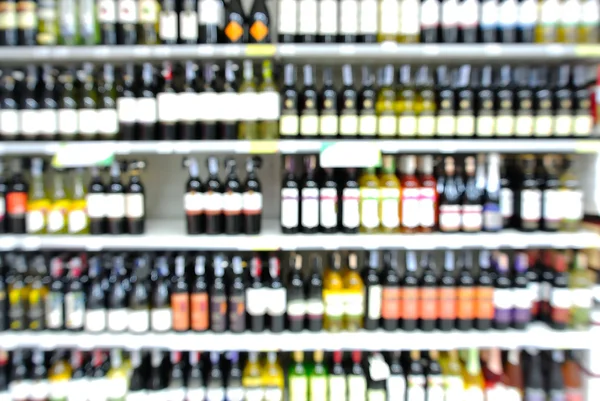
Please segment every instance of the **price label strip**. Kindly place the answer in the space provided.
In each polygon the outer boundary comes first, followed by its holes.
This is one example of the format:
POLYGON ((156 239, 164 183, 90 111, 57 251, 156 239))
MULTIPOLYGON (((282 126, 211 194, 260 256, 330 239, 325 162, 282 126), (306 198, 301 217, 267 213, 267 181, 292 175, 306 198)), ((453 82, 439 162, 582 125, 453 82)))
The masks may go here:
POLYGON ((110 166, 114 160, 115 147, 110 144, 93 143, 95 144, 64 144, 59 147, 52 160, 52 166, 58 168, 88 167, 93 166, 110 166))
POLYGON ((372 142, 367 142, 362 141, 358 142, 324 142, 321 146, 319 163, 322 168, 343 168, 354 167, 358 168, 377 167, 381 166, 381 151, 379 146, 372 142))
POLYGON ((276 53, 276 49, 275 45, 269 44, 256 44, 254 45, 250 44, 245 47, 245 52, 244 52, 246 56, 255 57, 273 57, 276 53))
POLYGON ((249 146, 249 154, 275 154, 279 152, 279 141, 261 140, 257 140, 255 141, 250 141, 249 146))

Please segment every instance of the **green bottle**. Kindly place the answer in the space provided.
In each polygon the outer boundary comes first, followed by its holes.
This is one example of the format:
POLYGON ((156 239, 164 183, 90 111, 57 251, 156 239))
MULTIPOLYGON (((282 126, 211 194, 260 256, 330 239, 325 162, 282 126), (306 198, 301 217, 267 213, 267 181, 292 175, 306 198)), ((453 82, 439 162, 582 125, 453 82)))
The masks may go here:
POLYGON ((304 363, 304 353, 301 351, 294 351, 292 358, 293 362, 290 366, 288 375, 289 385, 289 397, 290 401, 308 401, 308 381, 306 369, 304 363))
MULTIPOLYGON (((58 17, 57 15, 60 10, 58 9, 56 0, 40 0, 38 4, 38 26, 37 43, 40 45, 56 45, 58 41, 58 17)), ((62 17, 61 22, 62 24, 62 17)))
POLYGON ((272 68, 272 63, 268 60, 264 60, 262 67, 262 82, 259 87, 259 96, 261 99, 260 103, 261 107, 261 112, 259 128, 259 135, 260 139, 278 139, 278 125, 280 101, 279 93, 273 79, 272 68))
POLYGON ((572 302, 570 313, 570 317, 569 326, 574 329, 587 329, 589 326, 590 316, 590 312, 592 304, 592 285, 593 287, 592 271, 588 269, 588 259, 586 254, 580 251, 575 257, 571 271, 569 275, 569 289, 571 294, 572 302))
POLYGON ((78 12, 79 20, 77 21, 79 30, 78 31, 78 38, 77 42, 83 45, 95 45, 99 43, 100 37, 100 33, 97 13, 96 0, 78 0, 79 7, 78 12))
POLYGON ((323 362, 324 354, 322 350, 317 350, 313 352, 313 358, 314 364, 309 373, 309 400, 326 400, 328 392, 327 383, 328 385, 327 376, 328 378, 327 370, 323 362))
POLYGON ((238 138, 250 140, 253 139, 258 139, 258 127, 256 109, 261 106, 256 104, 258 98, 256 94, 256 86, 254 80, 253 62, 249 60, 245 60, 243 64, 243 79, 239 89, 239 96, 240 102, 239 106, 240 118, 240 122, 238 126, 238 138))

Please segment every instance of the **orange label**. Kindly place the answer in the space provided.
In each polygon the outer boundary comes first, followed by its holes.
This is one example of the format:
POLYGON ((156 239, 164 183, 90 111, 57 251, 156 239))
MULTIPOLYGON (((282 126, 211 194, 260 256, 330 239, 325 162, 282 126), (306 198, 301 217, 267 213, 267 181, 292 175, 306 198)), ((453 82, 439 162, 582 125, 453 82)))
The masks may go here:
POLYGON ((173 320, 173 329, 177 331, 184 331, 189 330, 190 324, 190 316, 189 295, 186 293, 175 293, 171 295, 171 304, 173 320))
POLYGON ((493 299, 494 289, 491 287, 477 287, 475 291, 476 295, 476 319, 494 319, 494 308, 493 299))
POLYGON ((401 319, 401 292, 400 288, 388 288, 384 287, 382 291, 382 307, 381 314, 382 318, 387 319, 401 319))
POLYGON ((240 39, 243 34, 243 29, 237 21, 230 21, 224 31, 226 35, 232 42, 236 42, 240 39))
POLYGON ((458 300, 457 317, 464 320, 475 319, 475 292, 473 287, 459 287, 457 293, 458 291, 458 300))
POLYGON ((419 288, 404 288, 402 291, 402 318, 409 320, 415 320, 419 318, 420 311, 419 304, 419 288))
POLYGON ((28 196, 27 193, 21 192, 9 192, 6 196, 6 210, 8 214, 13 215, 23 215, 26 213, 28 196))
POLYGON ((424 287, 420 289, 419 310, 419 315, 421 319, 430 320, 436 320, 439 315, 438 311, 439 299, 439 293, 438 288, 424 287))
POLYGON ((197 331, 204 331, 208 330, 209 326, 208 301, 208 294, 206 293, 191 294, 191 324, 192 330, 197 331))
POLYGON ((569 319, 569 315, 570 313, 569 309, 563 308, 561 308, 551 307, 551 319, 553 322, 560 323, 568 323, 569 319))
POLYGON ((457 292, 455 288, 451 287, 441 287, 438 292, 439 294, 439 300, 438 298, 439 306, 438 311, 440 319, 448 320, 452 320, 456 319, 457 313, 457 292))
POLYGON ((258 42, 260 42, 264 40, 267 35, 269 31, 269 29, 262 21, 258 20, 253 23, 249 31, 253 38, 258 42))

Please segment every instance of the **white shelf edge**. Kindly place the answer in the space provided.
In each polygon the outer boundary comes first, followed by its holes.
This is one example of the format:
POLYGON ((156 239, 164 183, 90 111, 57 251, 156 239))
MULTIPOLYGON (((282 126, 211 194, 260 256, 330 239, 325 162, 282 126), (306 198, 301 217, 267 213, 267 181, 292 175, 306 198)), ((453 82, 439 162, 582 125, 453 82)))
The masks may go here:
POLYGON ((319 332, 247 333, 167 333, 163 334, 155 333, 138 334, 120 333, 116 334, 108 333, 97 334, 64 332, 37 333, 33 332, 0 332, 0 347, 6 349, 37 347, 46 349, 63 348, 76 348, 87 349, 121 347, 127 349, 157 348, 186 351, 257 351, 280 350, 285 351, 321 349, 328 350, 417 350, 430 349, 451 350, 449 349, 499 347, 504 349, 523 348, 527 347, 545 349, 588 349, 596 347, 596 342, 590 331, 554 331, 543 325, 535 323, 525 331, 507 330, 508 331, 465 332, 454 331, 448 332, 407 332, 363 331, 352 333, 347 332, 337 333, 319 332))
POLYGON ((539 248, 579 249, 600 247, 600 235, 589 231, 583 231, 572 233, 554 233, 540 232, 526 233, 513 230, 507 230, 496 233, 466 233, 446 234, 442 233, 418 234, 299 234, 286 235, 281 234, 277 220, 263 220, 263 232, 259 235, 186 235, 184 229, 184 222, 177 220, 148 220, 146 234, 140 235, 101 236, 84 235, 80 236, 62 235, 49 236, 9 235, 0 235, 0 249, 5 251, 15 249, 30 251, 41 249, 54 250, 76 250, 99 251, 104 249, 119 250, 141 249, 204 250, 237 250, 241 251, 282 250, 326 250, 349 249, 404 249, 421 250, 483 248, 495 249, 500 248, 516 249, 539 248))

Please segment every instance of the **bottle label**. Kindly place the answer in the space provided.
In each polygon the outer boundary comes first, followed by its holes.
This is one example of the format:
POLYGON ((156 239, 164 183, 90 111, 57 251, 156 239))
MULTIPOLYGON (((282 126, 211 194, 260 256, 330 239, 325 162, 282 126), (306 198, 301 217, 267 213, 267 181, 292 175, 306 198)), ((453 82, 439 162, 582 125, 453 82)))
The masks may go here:
POLYGON ((257 192, 251 191, 247 191, 242 194, 242 209, 244 215, 259 215, 262 213, 263 205, 263 198, 262 194, 257 192))
POLYGON ((562 192, 563 206, 565 206, 563 209, 563 219, 570 221, 582 221, 584 213, 583 206, 583 193, 578 190, 563 190, 562 192))
MULTIPOLYGON (((193 11, 187 10, 182 10, 179 15, 179 27, 180 31, 179 33, 182 40, 187 41, 191 41, 195 42, 198 37, 198 16, 194 9, 193 11)), ((176 40, 177 32, 172 36, 162 37, 163 34, 167 35, 171 32, 161 32, 161 38, 165 39, 176 40)), ((170 21, 166 21, 170 27, 177 26, 177 22, 170 21)), ((161 29, 162 27, 162 16, 161 18, 161 29)), ((169 13, 169 19, 171 14, 169 13)))
POLYGON ((373 115, 360 115, 359 118, 359 135, 366 136, 375 136, 377 129, 377 117, 373 115))
POLYGON ((571 297, 571 290, 564 288, 552 288, 550 298, 550 304, 553 308, 564 309, 569 309, 572 305, 573 301, 571 297))
POLYGON ((513 299, 514 297, 514 291, 511 289, 495 289, 493 298, 494 306, 498 312, 498 310, 510 311, 515 304, 513 299))
POLYGON ((107 216, 107 208, 106 195, 104 194, 93 193, 91 194, 87 194, 86 197, 87 213, 90 218, 102 218, 107 216))
POLYGON ((64 297, 62 293, 52 292, 48 292, 47 299, 45 307, 46 325, 48 329, 57 330, 63 327, 64 320, 63 309, 64 301, 64 297))
POLYGON ((204 194, 204 201, 205 213, 212 216, 215 215, 219 215, 223 212, 224 200, 224 195, 221 193, 209 191, 204 194))
POLYGON ((297 32, 298 14, 297 16, 298 4, 296 0, 282 0, 279 2, 278 25, 278 30, 279 34, 295 35, 297 32))
POLYGON ((290 319, 296 321, 303 321, 304 317, 307 312, 307 303, 302 300, 289 300, 287 304, 286 312, 289 318, 290 319))
POLYGON ((402 318, 401 299, 402 296, 400 287, 383 287, 382 290, 381 315, 382 319, 395 320, 402 318))
POLYGON ((457 300, 457 290, 453 287, 441 287, 439 290, 439 304, 438 308, 439 318, 445 320, 452 320, 456 319, 457 307, 456 308, 457 300))
MULTIPOLYGON (((367 385, 365 376, 353 375, 347 375, 348 401, 365 401, 366 399, 367 385)), ((343 396, 339 398, 328 398, 331 400, 335 399, 340 400, 345 399, 343 396)), ((341 394, 345 395, 345 392, 341 394)))
POLYGON ((480 10, 480 23, 483 29, 492 29, 497 27, 498 21, 498 4, 496 0, 484 0, 481 5, 480 10))
POLYGON ((300 376, 295 376, 293 377, 289 377, 289 389, 290 387, 289 393, 290 401, 308 401, 308 385, 306 377, 300 376))
POLYGON ((268 305, 268 290, 264 288, 248 288, 246 291, 246 309, 249 315, 254 316, 261 316, 266 314, 268 305))
POLYGON ((373 285, 368 288, 368 304, 367 308, 368 318, 372 320, 378 320, 381 318, 382 296, 382 287, 379 285, 373 285))
POLYGON ((475 316, 474 299, 475 301, 475 292, 473 287, 464 287, 458 287, 457 294, 458 301, 457 318, 463 320, 472 320, 475 316))
POLYGON ((83 135, 95 135, 98 131, 98 114, 97 110, 87 109, 78 109, 78 120, 79 132, 83 135))
POLYGON ((99 0, 97 8, 98 19, 101 24, 113 24, 117 22, 117 6, 115 0, 99 0))
POLYGON ((189 401, 205 401, 206 393, 206 389, 202 387, 198 388, 187 388, 186 390, 186 394, 185 398, 189 401))
MULTIPOLYGON (((381 200, 381 223, 383 227, 390 228, 396 228, 400 226, 399 209, 400 190, 397 188, 381 188, 380 192, 381 200)), ((413 189, 412 193, 405 194, 411 189, 405 189, 403 192, 403 213, 405 206, 405 202, 409 204, 408 208, 412 208, 413 214, 407 223, 416 225, 418 218, 418 201, 414 192, 419 190, 413 189)), ((404 222, 404 213, 403 215, 403 224, 404 222)))
POLYGON ((67 329, 74 329, 83 328, 85 311, 85 307, 84 294, 81 292, 69 292, 65 294, 65 312, 66 320, 65 325, 67 329))
POLYGON ((40 126, 40 133, 46 135, 53 135, 57 133, 58 129, 58 111, 51 109, 41 109, 38 114, 38 118, 40 126))
POLYGON ((506 219, 512 218, 513 214, 513 191, 509 188, 502 188, 500 192, 500 208, 502 217, 506 219))
POLYGON ((85 200, 76 200, 72 202, 71 208, 68 213, 68 219, 67 217, 68 226, 68 233, 74 234, 81 233, 84 229, 88 227, 88 217, 85 212, 86 205, 85 200))
POLYGON ((434 188, 422 187, 419 191, 419 208, 418 213, 419 221, 418 226, 423 227, 431 228, 435 226, 436 209, 435 207, 436 203, 436 194, 434 188))
POLYGON ((135 24, 138 20, 138 9, 136 4, 134 0, 119 0, 118 7, 118 20, 120 23, 131 24, 135 24))
MULTIPOLYGON (((379 136, 395 136, 397 131, 396 125, 397 121, 396 117, 393 115, 382 115, 378 117, 378 132, 379 136)), ((383 0, 386 1, 388 0, 383 0)))
MULTIPOLYGON (((361 216, 361 224, 363 227, 373 229, 379 227, 380 222, 379 219, 379 208, 380 190, 368 188, 360 188, 360 200, 361 206, 360 210, 361 216)), ((396 206, 396 221, 398 218, 398 210, 396 206)))
POLYGON ((482 215, 483 209, 481 205, 462 205, 462 217, 461 221, 463 230, 471 232, 476 231, 481 231, 483 222, 482 215))
POLYGON ((320 191, 320 223, 322 227, 327 228, 332 228, 337 226, 337 190, 333 188, 321 188, 320 191))
POLYGON ((418 132, 419 136, 433 136, 435 131, 436 125, 436 120, 434 116, 427 115, 423 116, 418 116, 418 132))
POLYGON ((319 222, 319 190, 315 188, 303 188, 301 193, 302 198, 301 211, 302 216, 301 221, 302 226, 306 228, 314 228, 318 226, 319 222))
POLYGON ((173 123, 177 121, 179 116, 178 97, 177 93, 158 93, 156 96, 156 102, 158 109, 158 121, 165 123, 173 123))
POLYGON ((329 34, 333 35, 337 34, 338 30, 338 2, 335 0, 321 0, 319 3, 319 20, 318 31, 321 35, 325 34, 329 34))
POLYGON ((280 106, 281 102, 279 93, 272 91, 266 91, 257 94, 258 101, 261 106, 258 110, 257 116, 259 120, 266 121, 275 121, 279 119, 280 113, 280 106))
POLYGON ((9 192, 6 196, 6 211, 8 215, 19 217, 26 215, 27 205, 27 193, 19 192, 9 192))
POLYGON ((411 137, 417 135, 417 118, 414 116, 398 116, 398 133, 400 136, 411 137))
MULTIPOLYGON (((358 120, 358 116, 355 114, 356 110, 347 110, 342 112, 352 113, 339 116, 339 131, 340 135, 347 136, 357 136, 359 124, 358 120)), ((346 101, 349 102, 349 100, 346 101)))
POLYGON ((223 203, 223 213, 226 215, 240 215, 243 207, 243 203, 242 194, 237 192, 228 191, 222 195, 223 203))
POLYGON ((306 303, 306 313, 309 319, 321 319, 324 313, 324 306, 322 301, 319 297, 315 299, 309 299, 306 303))
POLYGON ((318 8, 316 0, 303 0, 298 2, 299 6, 298 21, 298 29, 300 34, 307 35, 315 35, 317 31, 317 23, 319 20, 317 16, 317 10, 318 8))
POLYGON ((294 136, 298 135, 299 129, 299 119, 297 115, 283 114, 280 119, 279 125, 280 131, 280 136, 294 136))
POLYGON ((120 194, 106 194, 104 198, 108 218, 114 218, 116 219, 125 217, 126 209, 126 199, 124 194, 120 194))
POLYGON ((359 33, 363 35, 373 35, 377 33, 378 27, 378 4, 377 0, 361 0, 359 6, 359 33))
POLYGON ((552 189, 547 189, 543 191, 543 217, 545 221, 553 221, 558 222, 562 217, 563 213, 562 211, 565 206, 563 202, 562 195, 561 191, 552 189))
MULTIPOLYGON (((419 188, 404 188, 402 191, 402 226, 409 228, 414 228, 418 227, 419 223, 420 215, 420 210, 421 204, 419 198, 421 192, 419 188)), ((396 206, 396 215, 398 215, 398 209, 396 206)))
POLYGON ((132 310, 130 309, 128 313, 128 325, 129 331, 136 333, 146 333, 149 329, 150 315, 149 310, 132 310))
POLYGON ((284 288, 270 288, 267 292, 267 312, 269 316, 283 316, 286 310, 287 300, 287 290, 284 288))
MULTIPOLYGON (((155 24, 158 20, 158 5, 156 0, 141 0, 139 4, 139 11, 138 13, 139 17, 139 21, 143 24, 155 24)), ((161 17, 159 29, 162 29, 162 23, 163 21, 161 17)))
POLYGON ((481 286, 475 288, 476 302, 476 318, 483 320, 492 320, 494 317, 494 298, 495 292, 493 287, 481 286))
POLYGON ((535 222, 540 220, 541 216, 541 192, 538 190, 526 189, 521 191, 521 219, 528 222, 535 222))
MULTIPOLYGON (((555 118, 554 127, 555 127, 554 131, 556 136, 569 136, 573 130, 573 120, 574 122, 573 116, 569 115, 556 115, 555 118)), ((570 113, 570 109, 566 111, 570 113)))
POLYGON ((345 375, 330 375, 328 379, 328 396, 330 400, 339 399, 346 399, 347 388, 346 385, 346 379, 345 375))
POLYGON ((572 26, 578 23, 581 12, 581 2, 578 0, 566 0, 561 4, 562 6, 560 10, 560 19, 563 25, 572 26))
POLYGON ((440 19, 440 8, 439 4, 437 0, 426 0, 421 3, 421 11, 420 16, 421 30, 430 29, 434 29, 438 27, 440 19))
POLYGON ((498 115, 496 118, 496 136, 509 136, 513 134, 514 128, 514 116, 510 115, 498 115))
POLYGON ((26 136, 29 135, 33 136, 38 134, 40 132, 40 128, 37 116, 37 111, 33 110, 20 110, 19 113, 19 124, 22 130, 22 134, 26 136))
POLYGON ((342 194, 342 223, 343 227, 348 228, 354 228, 358 227, 360 223, 359 200, 360 194, 360 190, 356 188, 344 188, 342 194))
POLYGON ((456 119, 456 134, 459 136, 473 136, 475 131, 475 117, 471 115, 459 115, 456 119))
POLYGON ((457 231, 460 229, 461 223, 460 205, 440 205, 439 210, 439 223, 441 231, 457 231))
POLYGON ((198 2, 198 7, 199 25, 219 25, 222 23, 223 15, 223 5, 220 1, 214 0, 202 0, 198 2))
POLYGON ((538 3, 534 0, 526 0, 519 3, 518 24, 523 28, 532 28, 537 23, 538 15, 538 3))
POLYGON ((157 122, 157 104, 155 98, 138 98, 136 101, 136 120, 141 123, 146 124, 153 124, 157 122))
POLYGON ((458 0, 445 0, 442 2, 441 23, 443 28, 451 28, 456 27, 458 23, 458 19, 459 15, 458 16, 459 9, 458 0))
POLYGON ((419 319, 419 315, 421 311, 420 302, 420 292, 418 288, 404 287, 406 288, 401 289, 401 299, 400 303, 401 307, 401 313, 400 318, 407 320, 415 320, 419 319))
POLYGON ((112 308, 108 310, 107 320, 109 331, 119 332, 127 330, 128 320, 128 312, 126 308, 112 309, 112 308))
POLYGON ((517 4, 515 0, 505 0, 500 3, 499 10, 499 20, 500 24, 503 29, 507 29, 514 28, 517 23, 518 13, 518 9, 517 4))
POLYGON ((470 387, 465 390, 464 395, 464 400, 467 401, 484 401, 485 399, 484 393, 482 388, 474 387, 470 387))
POLYGON ((311 401, 325 401, 327 398, 327 377, 318 377, 312 376, 309 377, 310 393, 310 397, 311 401))
POLYGON ((98 121, 99 122, 98 129, 99 133, 106 135, 116 135, 118 132, 118 114, 116 109, 100 109, 97 111, 98 121))
POLYGON ((324 110, 323 113, 319 118, 319 131, 322 136, 335 136, 338 132, 339 120, 337 115, 324 114, 329 112, 324 110))
POLYGON ((359 18, 358 9, 358 0, 342 0, 340 3, 340 33, 350 35, 356 35, 358 32, 358 22, 359 18))
POLYGON ((68 211, 69 205, 68 200, 60 200, 52 204, 48 213, 48 219, 47 228, 49 233, 56 233, 61 231, 66 228, 66 219, 68 211))
POLYGON ((125 195, 125 216, 128 218, 143 218, 145 214, 144 201, 144 195, 140 193, 129 193, 125 195))
POLYGON ((438 303, 439 296, 437 288, 421 287, 419 294, 419 315, 420 319, 426 320, 430 320, 435 321, 439 317, 438 309, 439 301, 438 303))
POLYGON ((319 126, 319 118, 317 115, 309 114, 305 114, 300 116, 300 136, 315 136, 318 134, 319 126))
POLYGON ((203 213, 204 207, 204 194, 197 192, 189 192, 184 195, 184 208, 186 215, 199 215, 203 213))
MULTIPOLYGON (((246 323, 245 306, 245 298, 243 294, 241 295, 230 295, 229 298, 228 312, 229 320, 229 330, 236 332, 240 332, 245 330, 246 323)), ((187 326, 181 325, 181 330, 186 330, 189 326, 189 322, 187 326)), ((181 315, 182 319, 184 316, 182 313, 181 315)), ((174 321, 174 329, 176 327, 174 321)))
POLYGON ((327 317, 340 323, 342 318, 344 314, 345 304, 345 297, 344 293, 325 290, 323 292, 323 301, 324 305, 325 313, 327 317))
POLYGON ((550 115, 539 115, 535 117, 534 130, 536 136, 545 136, 543 137, 549 136, 553 134, 553 117, 550 115))
MULTIPOLYGON (((230 94, 228 93, 223 93, 203 92, 197 94, 196 101, 196 107, 198 120, 204 122, 213 122, 220 119, 220 105, 223 104, 223 97, 231 99, 230 94)), ((237 110, 231 110, 230 115, 237 120, 238 116, 237 110)), ((237 105, 237 94, 231 94, 235 96, 231 104, 237 105)))
POLYGON ((15 136, 19 134, 19 113, 15 110, 0 110, 0 135, 7 136, 15 136))
POLYGON ((118 121, 124 123, 129 123, 133 124, 136 120, 137 112, 137 103, 135 98, 128 98, 122 97, 117 99, 117 111, 118 121))
POLYGON ((85 331, 90 332, 97 333, 105 331, 107 327, 107 313, 106 309, 87 309, 85 313, 85 331))
POLYGON ((386 385, 387 391, 387 395, 388 395, 387 399, 391 401, 396 400, 402 400, 405 398, 406 390, 406 381, 403 375, 392 374, 387 380, 386 385))
POLYGON ((591 289, 587 288, 577 288, 571 290, 571 295, 572 305, 579 308, 590 309, 592 306, 593 294, 591 289))
POLYGON ((399 33, 400 23, 400 19, 398 18, 400 11, 399 2, 395 0, 382 0, 380 3, 379 26, 380 31, 382 35, 396 35, 399 33))
MULTIPOLYGON (((43 230, 46 225, 46 216, 48 209, 50 205, 47 200, 39 200, 35 201, 29 201, 27 205, 26 223, 27 233, 35 234, 43 230)), ((4 216, 5 212, 1 215, 4 216)))
POLYGON ((362 292, 348 292, 345 296, 344 314, 348 317, 362 318, 364 315, 364 308, 365 302, 364 296, 362 292))
POLYGON ((208 294, 204 292, 202 293, 192 293, 190 296, 191 322, 191 326, 192 330, 197 331, 203 331, 207 330, 209 326, 208 313, 208 294))
POLYGON ((541 10, 540 11, 540 20, 542 25, 548 27, 554 26, 558 22, 561 10, 558 1, 554 0, 547 0, 542 2, 540 6, 541 10))
POLYGON ((534 127, 533 117, 529 113, 525 115, 518 115, 515 120, 515 132, 517 136, 531 136, 533 132, 533 125, 534 127))
POLYGON ((419 35, 420 26, 419 15, 420 3, 414 0, 404 0, 400 5, 400 14, 399 33, 403 35, 419 35))
POLYGON ((467 29, 474 28, 478 25, 478 21, 480 14, 480 6, 478 0, 466 0, 460 3, 458 12, 459 16, 459 21, 460 25, 463 29, 467 29))
POLYGON ((503 224, 502 217, 500 210, 500 205, 492 202, 484 203, 483 212, 483 229, 490 231, 496 231, 502 229, 503 224))
POLYGON ((298 189, 294 188, 283 188, 281 191, 281 225, 286 228, 294 228, 298 226, 299 210, 299 193, 298 189))
POLYGON ((171 308, 151 308, 151 327, 153 331, 158 332, 162 332, 169 331, 172 326, 172 312, 171 308))
POLYGON ((495 116, 485 116, 479 115, 476 120, 477 121, 476 132, 478 136, 492 136, 495 130, 495 116))

